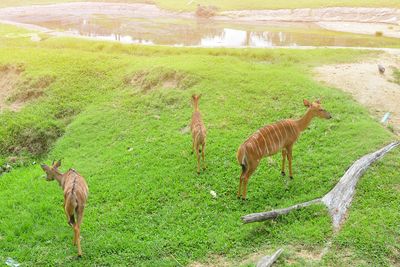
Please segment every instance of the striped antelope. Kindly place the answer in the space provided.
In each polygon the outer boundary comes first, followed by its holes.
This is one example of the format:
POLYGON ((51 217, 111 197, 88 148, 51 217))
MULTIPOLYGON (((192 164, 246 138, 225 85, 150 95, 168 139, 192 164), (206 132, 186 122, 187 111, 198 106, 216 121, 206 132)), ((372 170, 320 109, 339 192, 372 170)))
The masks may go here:
POLYGON ((191 125, 192 141, 193 141, 192 152, 196 151, 197 161, 197 173, 200 173, 200 152, 202 153, 203 169, 207 168, 206 167, 205 162, 205 157, 206 135, 206 129, 203 121, 201 115, 199 108, 199 99, 201 98, 201 94, 199 95, 194 95, 196 94, 192 95, 192 99, 194 110, 193 114, 192 115, 191 125))
POLYGON ((87 200, 88 194, 88 187, 83 177, 79 173, 72 169, 67 172, 63 174, 57 169, 61 166, 61 161, 57 161, 55 164, 53 160, 52 166, 50 167, 44 164, 41 165, 42 169, 46 172, 47 177, 46 178, 47 181, 57 180, 59 184, 64 190, 64 210, 68 220, 68 224, 73 227, 74 231, 74 235, 73 244, 78 246, 78 256, 81 257, 82 253, 80 243, 80 226, 82 221, 85 204, 87 200))
POLYGON ((330 119, 331 117, 330 113, 324 110, 319 100, 312 103, 305 99, 303 99, 304 105, 308 108, 304 116, 298 120, 288 119, 266 126, 260 129, 248 138, 239 148, 237 154, 237 159, 242 168, 237 196, 246 199, 247 189, 247 184, 250 177, 254 172, 259 164, 260 160, 265 156, 270 156, 275 154, 282 149, 282 169, 281 174, 285 177, 285 160, 288 159, 289 171, 290 178, 293 179, 292 166, 292 149, 294 144, 302 131, 306 129, 313 118, 316 117, 330 119))

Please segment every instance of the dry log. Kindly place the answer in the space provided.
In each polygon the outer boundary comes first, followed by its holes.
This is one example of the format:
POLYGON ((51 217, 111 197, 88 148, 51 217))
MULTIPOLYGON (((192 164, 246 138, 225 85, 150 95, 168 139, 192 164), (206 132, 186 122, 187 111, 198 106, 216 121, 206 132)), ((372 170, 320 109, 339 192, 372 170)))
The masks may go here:
POLYGON ((332 218, 333 227, 337 231, 344 220, 348 209, 350 206, 353 197, 355 193, 355 188, 359 180, 362 175, 372 163, 381 158, 387 153, 399 145, 400 145, 400 142, 394 142, 373 153, 364 156, 355 162, 345 173, 340 180, 333 189, 322 198, 322 202, 326 205, 332 218))
POLYGON ((318 198, 310 201, 297 204, 286 208, 274 210, 267 212, 254 213, 252 214, 246 215, 242 217, 241 218, 244 223, 248 223, 262 221, 270 219, 273 219, 281 215, 284 215, 290 212, 290 211, 299 209, 305 207, 309 206, 316 203, 321 203, 322 199, 318 198))
POLYGON ((297 204, 290 207, 267 212, 255 213, 243 216, 241 218, 244 223, 248 223, 262 221, 275 218, 281 215, 284 215, 292 211, 318 203, 324 203, 326 206, 332 218, 332 223, 335 230, 338 230, 345 219, 345 216, 355 193, 355 188, 357 183, 362 175, 372 163, 381 158, 387 153, 396 147, 400 145, 400 141, 390 143, 390 144, 375 152, 366 155, 356 161, 346 172, 333 189, 324 196, 307 202, 297 204))
POLYGON ((268 267, 272 266, 272 264, 276 261, 283 251, 283 249, 281 248, 275 252, 272 256, 266 256, 260 259, 257 264, 256 267, 268 267))

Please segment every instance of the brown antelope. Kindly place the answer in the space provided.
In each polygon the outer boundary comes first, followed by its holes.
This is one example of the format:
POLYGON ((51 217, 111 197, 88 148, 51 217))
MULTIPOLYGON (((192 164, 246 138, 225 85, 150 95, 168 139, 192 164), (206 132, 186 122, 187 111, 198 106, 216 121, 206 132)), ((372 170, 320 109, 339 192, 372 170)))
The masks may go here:
POLYGON ((281 172, 282 176, 285 176, 285 160, 288 159, 289 171, 290 178, 293 179, 292 166, 292 151, 293 145, 299 137, 300 133, 306 129, 314 117, 330 119, 331 115, 326 111, 322 107, 319 100, 312 103, 304 99, 304 105, 308 108, 304 116, 298 120, 288 119, 269 125, 267 125, 260 129, 248 138, 239 148, 237 154, 237 159, 242 168, 237 196, 246 199, 247 189, 247 184, 250 177, 256 169, 261 159, 265 156, 270 156, 275 154, 282 149, 282 167, 281 172), (243 192, 241 191, 243 186, 243 192))
POLYGON ((57 169, 61 166, 61 161, 57 161, 55 164, 53 160, 53 163, 51 167, 44 164, 41 165, 42 169, 46 172, 47 177, 46 178, 47 181, 57 180, 59 184, 64 190, 64 210, 67 217, 68 224, 74 229, 74 235, 73 244, 78 246, 78 256, 81 257, 82 253, 80 243, 80 227, 83 217, 84 208, 87 200, 88 194, 88 187, 83 177, 79 173, 72 169, 63 174, 57 169))
POLYGON ((192 139, 193 143, 192 148, 192 154, 195 150, 197 158, 197 173, 200 173, 200 152, 202 153, 203 169, 207 168, 206 167, 205 162, 205 157, 206 135, 206 129, 199 110, 199 99, 201 98, 201 94, 199 95, 194 95, 196 94, 192 95, 192 99, 194 110, 193 115, 192 113, 191 127, 192 139))

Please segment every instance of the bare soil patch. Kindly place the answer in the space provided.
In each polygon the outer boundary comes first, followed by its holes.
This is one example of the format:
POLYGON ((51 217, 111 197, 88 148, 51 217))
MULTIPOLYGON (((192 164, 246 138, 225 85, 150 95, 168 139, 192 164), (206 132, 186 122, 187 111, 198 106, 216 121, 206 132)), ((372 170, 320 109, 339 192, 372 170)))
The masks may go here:
POLYGON ((13 105, 8 102, 10 96, 15 93, 20 76, 24 69, 22 65, 4 65, 0 67, 0 112, 6 109, 14 110, 18 108, 18 105, 13 105))
POLYGON ((383 23, 371 23, 349 22, 344 22, 337 21, 333 22, 320 22, 316 23, 319 27, 329 30, 353 33, 366 34, 378 36, 378 37, 383 36, 387 37, 400 38, 400 25, 396 24, 395 25, 391 24, 383 23))
POLYGON ((53 76, 47 75, 42 76, 34 79, 30 78, 26 79, 21 79, 21 74, 24 70, 24 67, 21 65, 9 65, 0 66, 0 112, 6 110, 18 111, 27 104, 27 103, 44 95, 44 89, 48 87, 55 79, 53 76))
POLYGON ((126 83, 138 87, 144 92, 158 88, 161 89, 186 89, 194 85, 198 81, 195 77, 189 74, 182 72, 162 67, 158 67, 158 68, 142 70, 137 72, 131 77, 127 77, 125 80, 126 83))
POLYGON ((391 113, 388 124, 391 125, 396 133, 400 133, 400 85, 394 82, 393 72, 395 68, 400 68, 400 51, 391 51, 390 53, 386 52, 374 58, 360 62, 348 64, 327 65, 318 67, 314 69, 315 75, 315 79, 325 84, 342 90, 349 93, 360 103, 368 108, 377 120, 381 120, 382 116, 387 112, 391 113), (383 65, 386 70, 383 75, 379 73, 377 64, 383 65))
POLYGON ((241 21, 279 21, 304 22, 351 22, 374 23, 380 23, 397 24, 399 21, 400 9, 390 8, 372 8, 350 7, 330 7, 328 8, 310 8, 288 9, 266 10, 251 10, 229 11, 221 12, 217 19, 223 19, 226 17, 241 21))

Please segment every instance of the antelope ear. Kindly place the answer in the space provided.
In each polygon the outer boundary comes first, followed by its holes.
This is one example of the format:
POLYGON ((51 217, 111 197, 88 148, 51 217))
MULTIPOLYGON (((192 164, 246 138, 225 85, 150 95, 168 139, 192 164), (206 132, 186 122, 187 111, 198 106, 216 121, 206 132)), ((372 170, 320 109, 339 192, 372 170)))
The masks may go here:
POLYGON ((196 97, 196 95, 194 93, 192 96, 193 101, 196 97))
POLYGON ((315 102, 315 103, 320 104, 321 104, 321 100, 319 99, 318 98, 315 102))
POLYGON ((311 105, 311 104, 307 99, 303 99, 303 102, 306 107, 310 107, 311 105))
POLYGON ((199 94, 198 97, 199 100, 202 96, 202 94, 199 94))
POLYGON ((53 166, 53 168, 57 168, 61 166, 61 160, 58 160, 53 166))

